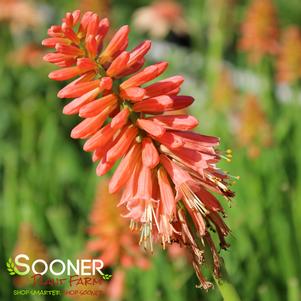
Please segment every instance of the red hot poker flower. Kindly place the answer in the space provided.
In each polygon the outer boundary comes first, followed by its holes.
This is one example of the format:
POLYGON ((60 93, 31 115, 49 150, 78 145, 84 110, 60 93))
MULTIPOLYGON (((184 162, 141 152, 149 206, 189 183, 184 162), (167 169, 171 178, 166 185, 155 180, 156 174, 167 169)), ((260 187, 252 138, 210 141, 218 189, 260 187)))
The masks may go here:
POLYGON ((241 30, 242 37, 239 41, 239 47, 242 51, 246 51, 248 53, 250 61, 255 63, 261 60, 263 56, 268 55, 273 55, 277 54, 279 46, 278 45, 279 30, 276 10, 272 0, 252 0, 250 6, 247 11, 246 17, 242 25, 241 30))
POLYGON ((117 207, 119 194, 113 195, 108 192, 108 182, 104 179, 98 186, 95 201, 90 216, 91 227, 89 229, 89 234, 92 238, 87 245, 87 251, 96 253, 96 256, 100 256, 106 265, 113 267, 120 266, 125 269, 134 266, 144 269, 148 268, 150 264, 145 254, 139 254, 139 247, 135 242, 137 237, 136 234, 126 230, 126 220, 121 215, 123 212, 117 207), (101 210, 102 214, 99 214, 101 210))
POLYGON ((92 161, 98 161, 97 174, 102 175, 109 171, 120 158, 121 160, 109 183, 110 193, 122 192, 119 204, 128 212, 124 216, 130 219, 130 229, 140 231, 140 244, 153 251, 153 241, 160 241, 163 247, 176 242, 190 251, 192 255, 194 268, 202 286, 206 289, 212 285, 202 276, 201 267, 205 260, 205 249, 210 249, 214 264, 213 271, 218 278, 220 275, 220 259, 212 239, 210 230, 214 229, 219 238, 221 247, 228 248, 225 238, 230 231, 223 220, 223 208, 213 193, 221 195, 228 200, 235 194, 228 188, 229 176, 215 165, 222 158, 229 160, 230 154, 224 155, 215 149, 219 142, 219 138, 197 134, 191 130, 197 126, 198 122, 194 117, 187 115, 163 115, 164 113, 187 108, 194 100, 191 96, 177 95, 184 80, 182 76, 174 76, 149 84, 153 80, 163 73, 169 65, 165 62, 160 62, 142 69, 144 58, 151 45, 151 41, 144 41, 132 50, 127 51, 129 27, 123 25, 105 47, 104 39, 109 27, 108 19, 101 19, 93 12, 85 12, 82 17, 79 11, 65 14, 61 25, 51 26, 48 31, 49 37, 41 43, 47 47, 54 48, 55 51, 45 55, 44 60, 57 65, 59 69, 50 73, 49 78, 56 80, 67 80, 78 77, 57 93, 59 98, 74 98, 62 111, 66 114, 77 114, 84 119, 70 132, 73 138, 86 139, 83 150, 93 152, 92 161))
POLYGON ((284 83, 293 84, 298 81, 301 77, 301 29, 295 26, 291 26, 284 30, 279 54, 277 62, 277 78, 280 82, 284 83))

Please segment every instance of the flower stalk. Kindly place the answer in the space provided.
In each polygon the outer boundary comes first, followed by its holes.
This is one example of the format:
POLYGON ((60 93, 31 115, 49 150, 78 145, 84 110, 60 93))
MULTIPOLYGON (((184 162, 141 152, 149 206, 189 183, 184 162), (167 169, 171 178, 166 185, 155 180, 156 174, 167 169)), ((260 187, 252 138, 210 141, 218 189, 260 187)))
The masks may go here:
POLYGON ((168 62, 160 62, 144 68, 145 56, 151 46, 151 41, 144 41, 132 50, 127 51, 129 30, 128 26, 122 26, 105 46, 104 40, 109 28, 109 21, 98 17, 95 13, 87 12, 82 15, 79 10, 65 14, 61 25, 52 25, 48 31, 49 37, 42 42, 44 46, 56 49, 44 57, 45 61, 55 64, 60 68, 48 74, 51 79, 61 81, 74 79, 57 94, 61 98, 75 98, 63 108, 63 113, 68 115, 77 114, 84 119, 70 132, 73 139, 85 139, 84 150, 92 153, 92 161, 98 162, 96 173, 100 176, 105 174, 120 161, 108 185, 110 193, 121 192, 121 198, 119 204, 127 213, 123 216, 129 219, 131 230, 140 232, 140 245, 153 252, 155 242, 160 243, 164 249, 167 244, 177 243, 186 248, 191 253, 192 263, 201 286, 206 290, 213 285, 203 276, 202 267, 205 262, 205 249, 209 249, 214 263, 212 273, 218 278, 220 277, 221 259, 211 235, 217 235, 221 248, 227 249, 226 236, 231 232, 224 221, 224 209, 216 196, 219 195, 228 201, 235 195, 229 187, 232 182, 231 177, 216 165, 222 159, 229 160, 231 154, 222 152, 216 149, 219 144, 219 138, 200 134, 193 131, 199 122, 191 115, 169 115, 169 112, 185 109, 193 103, 193 97, 179 94, 184 78, 180 76, 174 76, 149 84, 167 69, 168 62))

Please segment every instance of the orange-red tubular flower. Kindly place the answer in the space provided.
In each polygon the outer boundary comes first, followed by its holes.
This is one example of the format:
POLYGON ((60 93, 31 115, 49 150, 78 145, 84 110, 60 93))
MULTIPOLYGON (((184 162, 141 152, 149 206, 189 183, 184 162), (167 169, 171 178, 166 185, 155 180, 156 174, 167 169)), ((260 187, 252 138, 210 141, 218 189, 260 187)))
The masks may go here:
POLYGON ((41 43, 47 47, 54 48, 54 52, 45 55, 44 59, 60 68, 50 73, 49 78, 56 80, 68 80, 78 76, 58 93, 59 98, 76 98, 64 107, 63 114, 78 114, 83 120, 71 132, 72 138, 86 139, 83 150, 93 152, 92 161, 98 161, 97 174, 104 175, 121 159, 109 183, 109 193, 122 192, 119 205, 128 211, 124 216, 130 219, 130 229, 140 231, 140 243, 153 251, 153 241, 160 241, 163 247, 176 242, 190 251, 192 255, 194 268, 202 286, 207 289, 211 284, 202 276, 201 267, 205 259, 205 249, 211 250, 214 274, 219 277, 220 260, 212 239, 210 229, 215 230, 223 248, 228 247, 224 237, 230 232, 223 220, 223 207, 213 194, 219 194, 228 200, 235 194, 229 189, 229 175, 220 170, 216 165, 221 158, 229 160, 230 153, 223 154, 216 150, 220 140, 216 137, 201 135, 191 131, 199 122, 191 115, 162 115, 166 112, 178 110, 188 107, 194 100, 191 96, 177 95, 184 80, 182 76, 174 76, 149 84, 166 70, 168 65, 165 61, 157 63, 140 70, 144 63, 144 57, 150 48, 152 42, 144 41, 131 51, 127 51, 129 27, 122 26, 103 49, 104 40, 110 24, 107 19, 101 19, 93 12, 87 12, 80 16, 79 10, 65 15, 61 25, 52 26, 48 31, 49 37, 41 43))
POLYGON ((279 55, 277 62, 277 78, 280 82, 284 83, 293 84, 297 82, 301 77, 301 30, 296 26, 291 26, 284 30, 279 55))
MULTIPOLYGON (((116 208, 120 196, 117 194, 110 194, 108 190, 108 182, 104 179, 98 186, 95 201, 90 214, 90 221, 91 225, 88 232, 91 239, 88 241, 87 248, 90 252, 95 252, 95 256, 100 256, 104 261, 107 266, 116 267, 120 267, 124 269, 134 266, 146 268, 150 265, 147 259, 147 254, 143 254, 139 253, 139 248, 136 242, 138 235, 127 230, 126 226, 127 222, 121 215, 125 212, 119 208, 116 208), (102 214, 98 213, 102 210, 102 214)), ((116 273, 114 272, 114 277, 116 273)))
POLYGON ((247 11, 246 17, 241 27, 241 37, 239 41, 239 48, 242 50, 247 52, 250 60, 251 61, 257 63, 264 55, 274 55, 278 52, 279 44, 278 46, 279 31, 277 15, 276 9, 274 5, 272 0, 252 0, 250 5, 247 11))

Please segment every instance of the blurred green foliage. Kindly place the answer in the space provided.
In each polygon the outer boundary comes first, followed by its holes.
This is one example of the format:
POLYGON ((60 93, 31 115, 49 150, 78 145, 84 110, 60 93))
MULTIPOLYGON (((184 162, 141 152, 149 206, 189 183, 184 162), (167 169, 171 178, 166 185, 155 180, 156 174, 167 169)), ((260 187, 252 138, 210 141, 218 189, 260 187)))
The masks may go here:
MULTIPOLYGON (((232 8, 232 18, 222 15, 228 10, 221 11, 208 0, 182 0, 191 40, 191 47, 185 49, 179 46, 160 41, 156 42, 156 56, 150 56, 150 60, 166 60, 170 62, 169 74, 182 73, 188 79, 183 91, 197 97, 192 111, 200 121, 199 129, 202 133, 221 136, 221 149, 233 148, 234 158, 232 163, 222 163, 223 167, 242 179, 233 187, 237 194, 231 209, 227 209, 228 219, 232 232, 229 242, 231 246, 230 250, 222 253, 231 280, 243 301, 301 301, 301 175, 301 124, 300 87, 299 83, 290 88, 294 92, 281 103, 275 92, 274 71, 271 62, 261 62, 262 66, 251 66, 236 49, 238 30, 249 1, 238 1, 232 8), (255 157, 250 156, 248 146, 241 147, 236 133, 233 129, 234 111, 243 104, 243 97, 238 97, 226 110, 218 110, 213 104, 213 91, 221 70, 217 67, 226 61, 231 63, 232 71, 253 72, 260 82, 257 93, 272 130, 272 144, 266 147, 259 145, 260 153, 255 157)), ((71 128, 78 122, 78 118, 61 115, 62 101, 55 98, 60 85, 49 80, 47 75, 51 67, 38 61, 34 64, 19 64, 8 58, 11 53, 28 42, 39 43, 46 33, 46 28, 60 19, 66 10, 77 8, 75 1, 32 1, 45 17, 45 23, 17 34, 12 32, 8 23, 2 22, 0 26, 0 82, 0 170, 1 184, 0 207, 0 231, 1 235, 0 252, 0 300, 47 300, 48 297, 16 297, 12 295, 14 283, 5 269, 5 263, 12 254, 17 240, 19 227, 22 222, 29 222, 53 258, 76 258, 84 248, 87 238, 88 217, 98 180, 88 154, 82 151, 81 142, 72 140, 69 136, 71 128)), ((127 287, 123 300, 171 300, 175 301, 192 300, 223 300, 217 289, 206 292, 193 288, 196 280, 192 270, 182 260, 173 262, 164 252, 153 257, 153 266, 147 272, 132 268, 126 275, 127 287)), ((131 22, 131 16, 138 7, 149 4, 148 0, 115 0, 110 2, 110 13, 114 27, 131 22)), ((281 26, 293 24, 300 25, 301 4, 299 0, 277 0, 276 4, 281 26)), ((131 46, 148 36, 139 34, 132 26, 131 46)), ((249 92, 248 81, 236 87, 240 96, 249 92)), ((258 124, 258 134, 262 131, 258 124)))

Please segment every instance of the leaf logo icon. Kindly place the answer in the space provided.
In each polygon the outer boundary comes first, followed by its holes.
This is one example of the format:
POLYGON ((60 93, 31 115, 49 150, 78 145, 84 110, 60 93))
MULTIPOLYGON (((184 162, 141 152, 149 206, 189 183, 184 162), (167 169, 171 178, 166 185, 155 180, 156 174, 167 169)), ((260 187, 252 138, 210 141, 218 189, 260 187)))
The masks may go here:
POLYGON ((6 263, 6 266, 8 271, 11 276, 12 274, 12 276, 17 274, 18 275, 20 274, 17 268, 16 268, 14 263, 10 257, 6 263))
POLYGON ((113 276, 110 274, 103 274, 102 277, 104 280, 111 280, 109 279, 113 276))

